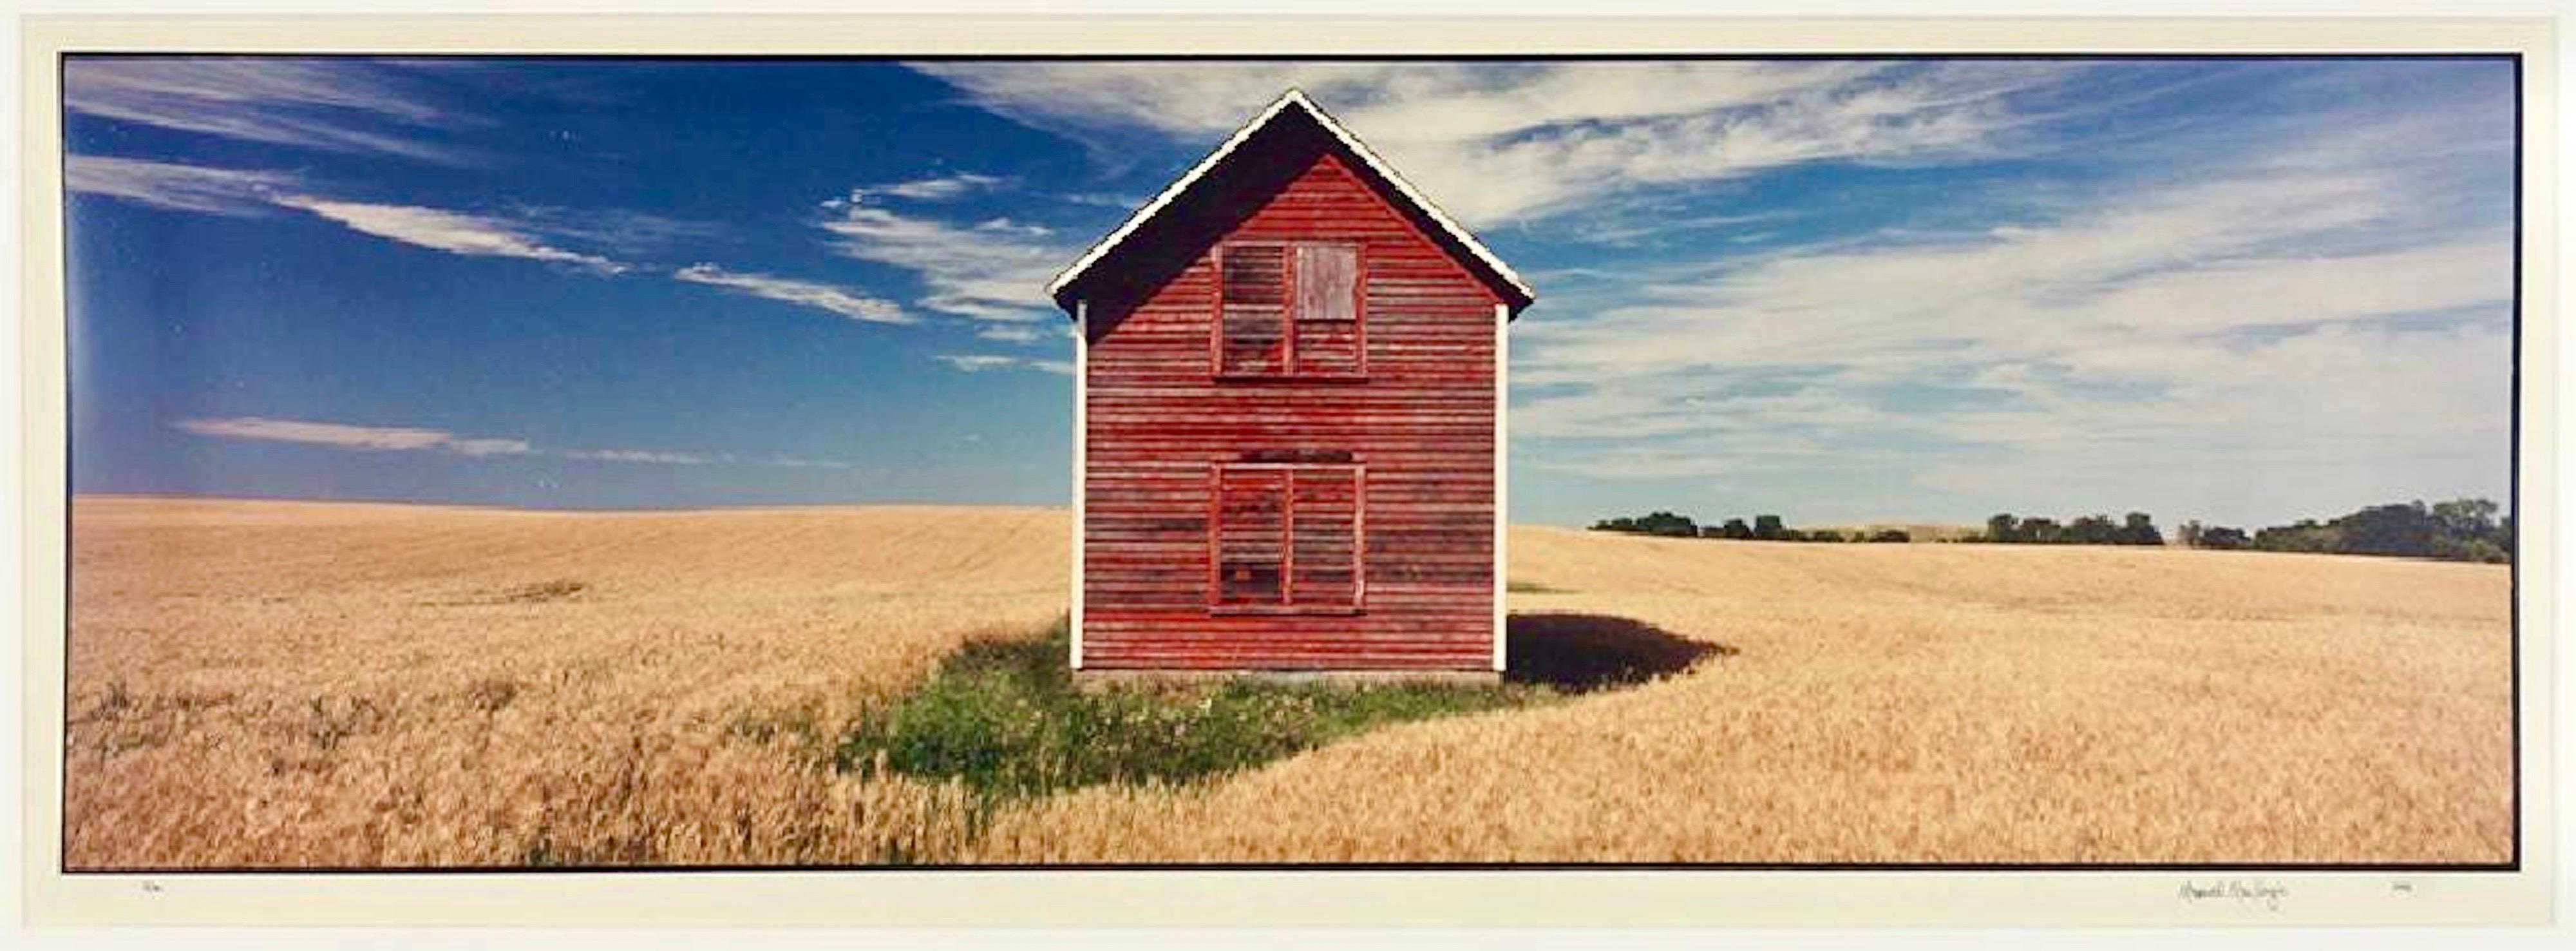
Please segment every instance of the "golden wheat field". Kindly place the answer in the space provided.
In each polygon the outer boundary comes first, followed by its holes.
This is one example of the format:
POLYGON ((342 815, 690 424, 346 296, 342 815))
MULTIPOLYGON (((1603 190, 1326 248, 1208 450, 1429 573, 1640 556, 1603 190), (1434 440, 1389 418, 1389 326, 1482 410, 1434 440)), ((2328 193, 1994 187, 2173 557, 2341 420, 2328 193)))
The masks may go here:
POLYGON ((1062 510, 901 507, 566 514, 415 506, 81 497, 74 503, 64 832, 71 868, 691 863, 1505 861, 1866 862, 2501 862, 2512 853, 2508 572, 2499 566, 2191 550, 1952 545, 1807 545, 1639 538, 1517 527, 1509 563, 1515 612, 1623 617, 1733 651, 1663 680, 1541 707, 1403 724, 1200 785, 1092 788, 1009 806, 971 827, 961 787, 834 774, 814 738, 917 683, 968 636, 1037 631, 1065 610, 1068 532, 1062 510))

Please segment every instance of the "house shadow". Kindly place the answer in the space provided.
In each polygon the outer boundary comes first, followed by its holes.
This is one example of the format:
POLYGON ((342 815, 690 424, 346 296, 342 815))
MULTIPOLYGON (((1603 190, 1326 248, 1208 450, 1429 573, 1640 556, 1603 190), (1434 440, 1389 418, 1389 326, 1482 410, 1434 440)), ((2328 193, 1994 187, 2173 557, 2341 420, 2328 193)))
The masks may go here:
POLYGON ((1570 613, 1510 614, 1507 623, 1507 682, 1547 685, 1577 693, 1637 684, 1686 670, 1710 656, 1724 657, 1738 654, 1737 648, 1685 639, 1643 622, 1623 617, 1570 613))

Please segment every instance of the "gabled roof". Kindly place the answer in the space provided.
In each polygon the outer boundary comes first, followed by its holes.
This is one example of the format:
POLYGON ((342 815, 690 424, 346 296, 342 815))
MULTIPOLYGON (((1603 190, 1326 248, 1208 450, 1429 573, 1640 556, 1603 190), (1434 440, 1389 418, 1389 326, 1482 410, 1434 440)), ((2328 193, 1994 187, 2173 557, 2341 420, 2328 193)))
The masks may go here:
POLYGON ((1259 133, 1277 123, 1292 110, 1326 132, 1363 165, 1366 173, 1386 183, 1411 213, 1430 223, 1445 241, 1465 253, 1460 260, 1503 297, 1514 315, 1536 299, 1533 290, 1508 266, 1396 172, 1388 164, 1299 90, 1292 87, 1213 151, 1078 258, 1047 286, 1048 295, 1070 311, 1066 293, 1138 232, 1188 196, 1259 133))

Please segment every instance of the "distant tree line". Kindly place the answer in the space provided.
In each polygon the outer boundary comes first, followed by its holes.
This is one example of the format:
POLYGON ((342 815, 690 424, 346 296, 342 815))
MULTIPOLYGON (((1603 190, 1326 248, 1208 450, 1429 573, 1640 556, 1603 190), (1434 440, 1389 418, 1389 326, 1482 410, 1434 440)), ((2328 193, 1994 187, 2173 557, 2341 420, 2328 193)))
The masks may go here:
MULTIPOLYGON (((2186 522, 2177 528, 2176 540, 2190 548, 2382 555, 2482 562, 2507 562, 2513 547, 2513 519, 2508 515, 2498 519, 2499 505, 2486 499, 2462 499, 2428 505, 2421 501, 2370 507, 2323 523, 2307 518, 2291 525, 2261 528, 2250 535, 2240 528, 2186 522)), ((2118 525, 2101 515, 2084 516, 2062 524, 2046 517, 2020 518, 2001 513, 1989 519, 1982 541, 2007 543, 2159 545, 2164 541, 2146 513, 2132 512, 2118 525)))
MULTIPOLYGON (((2309 519, 2254 531, 2190 521, 2178 526, 2173 540, 2193 548, 2377 555, 2495 563, 2510 562, 2514 548, 2515 519, 2488 499, 2460 499, 2428 505, 2422 501, 2369 507, 2322 523, 2309 519)), ((1912 537, 1905 530, 1853 531, 1790 529, 1778 515, 1757 515, 1750 523, 1735 517, 1714 525, 1700 524, 1688 516, 1661 510, 1643 516, 1602 519, 1590 527, 1595 530, 1669 537, 1808 542, 1909 542, 1912 537)), ((2167 541, 2147 512, 2128 512, 2119 522, 2099 513, 2063 521, 2041 516, 2022 518, 2004 512, 1987 519, 1985 533, 1970 540, 2000 543, 2158 546, 2167 541)))
POLYGON ((2491 563, 2511 562, 2515 538, 2514 519, 2494 502, 2480 497, 2427 504, 2421 501, 2368 507, 2322 523, 2306 518, 2292 524, 2259 529, 2250 536, 2235 528, 2186 523, 2177 532, 2184 544, 2202 548, 2394 556, 2491 563))
POLYGON ((2129 512, 2116 524, 2105 515, 2086 515, 2061 524, 2048 517, 2017 518, 2009 513, 1998 514, 1988 519, 1983 541, 2005 543, 2162 546, 2164 539, 2147 512, 2129 512))
POLYGON ((1884 529, 1874 532, 1854 531, 1846 532, 1829 529, 1802 530, 1787 528, 1779 515, 1757 515, 1749 525, 1743 518, 1730 518, 1717 525, 1698 524, 1691 517, 1666 511, 1657 511, 1644 516, 1611 518, 1598 521, 1591 526, 1591 530, 1673 537, 1719 538, 1742 540, 1809 542, 1910 542, 1910 533, 1897 529, 1884 529))

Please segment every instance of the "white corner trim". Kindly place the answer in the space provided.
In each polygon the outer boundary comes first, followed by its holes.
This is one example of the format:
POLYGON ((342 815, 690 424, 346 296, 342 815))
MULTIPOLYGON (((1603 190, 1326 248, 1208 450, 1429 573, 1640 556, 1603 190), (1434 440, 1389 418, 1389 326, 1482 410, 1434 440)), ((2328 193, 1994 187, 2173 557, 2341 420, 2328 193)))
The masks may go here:
POLYGON ((1508 514, 1508 330, 1511 316, 1508 305, 1497 303, 1494 312, 1495 354, 1494 432, 1493 529, 1493 669, 1498 673, 1507 672, 1508 578, 1507 536, 1508 514))
POLYGON ((1069 620, 1070 650, 1069 665, 1079 671, 1084 665, 1083 629, 1085 557, 1085 511, 1087 460, 1087 368, 1088 324, 1087 301, 1076 301, 1075 326, 1073 401, 1071 544, 1072 562, 1069 620))
POLYGON ((1413 203, 1462 246, 1520 292, 1524 299, 1534 300, 1536 295, 1529 285, 1472 235, 1301 91, 1293 86, 1183 175, 1055 277, 1046 290, 1053 298, 1191 187, 1288 106, 1295 104, 1413 203))

